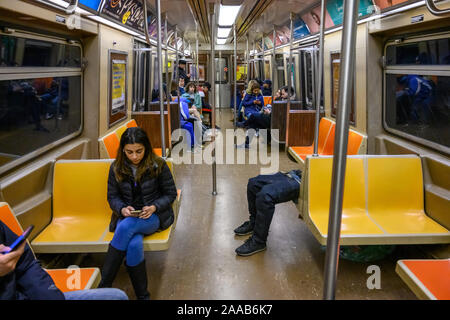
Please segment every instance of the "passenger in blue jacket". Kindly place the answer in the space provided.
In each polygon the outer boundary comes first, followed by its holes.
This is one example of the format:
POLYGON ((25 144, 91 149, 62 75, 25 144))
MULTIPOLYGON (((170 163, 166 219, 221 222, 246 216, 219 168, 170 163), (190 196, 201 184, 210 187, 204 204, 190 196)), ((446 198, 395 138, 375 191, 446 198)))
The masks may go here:
POLYGON ((127 295, 122 291, 118 289, 101 289, 79 290, 63 293, 58 289, 49 274, 43 269, 35 258, 26 241, 15 250, 6 254, 1 253, 19 237, 0 221, 0 300, 100 300, 124 300, 128 299, 127 295))
POLYGON ((244 127, 249 119, 253 114, 259 113, 264 105, 264 99, 260 91, 260 87, 259 83, 255 80, 250 80, 247 91, 245 96, 242 102, 242 105, 244 109, 244 127))
POLYGON ((188 152, 198 153, 201 146, 201 141, 200 143, 202 131, 201 126, 201 122, 196 118, 192 115, 190 115, 190 109, 189 104, 191 104, 190 100, 184 97, 180 97, 180 127, 188 131, 190 136, 190 148, 188 152))
POLYGON ((137 298, 141 300, 148 300, 150 295, 147 289, 147 276, 143 246, 143 237, 152 234, 159 230, 166 230, 174 221, 174 213, 171 205, 177 197, 177 192, 171 172, 165 161, 154 153, 149 139, 144 130, 138 127, 126 129, 121 138, 117 158, 111 165, 109 173, 107 199, 113 212, 111 217, 110 230, 114 235, 109 247, 102 271, 102 279, 99 287, 111 287, 114 279, 124 258, 126 257, 126 266, 137 298))

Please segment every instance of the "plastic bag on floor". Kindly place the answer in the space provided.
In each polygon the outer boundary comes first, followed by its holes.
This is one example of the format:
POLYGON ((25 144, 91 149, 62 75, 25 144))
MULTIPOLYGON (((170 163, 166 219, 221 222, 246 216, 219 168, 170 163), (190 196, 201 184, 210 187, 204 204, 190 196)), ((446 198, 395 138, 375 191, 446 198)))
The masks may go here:
MULTIPOLYGON (((355 262, 359 262, 363 263, 372 262, 386 258, 389 255, 395 250, 395 245, 356 245, 354 246, 340 246, 340 253, 339 255, 341 259, 347 260, 355 262)), ((326 252, 326 246, 321 246, 322 251, 326 252)))
POLYGON ((384 259, 395 250, 395 245, 367 245, 363 246, 340 246, 340 258, 356 262, 371 262, 384 259))

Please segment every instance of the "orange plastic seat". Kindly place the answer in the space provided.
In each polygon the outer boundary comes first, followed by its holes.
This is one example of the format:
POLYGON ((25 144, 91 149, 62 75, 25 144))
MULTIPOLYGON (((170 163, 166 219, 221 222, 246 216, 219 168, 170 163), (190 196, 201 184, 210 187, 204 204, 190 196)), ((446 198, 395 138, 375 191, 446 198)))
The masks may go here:
POLYGON ((126 130, 128 128, 126 124, 125 124, 121 126, 117 129, 115 131, 117 135, 119 142, 120 145, 120 140, 122 136, 122 135, 126 130))
POLYGON ((442 300, 450 300, 450 259, 429 260, 425 259, 423 260, 400 260, 397 262, 396 271, 402 279, 415 294, 419 299, 442 300))
POLYGON ((109 158, 110 159, 114 159, 117 157, 117 153, 119 146, 120 142, 116 132, 112 132, 106 136, 101 139, 103 143, 109 158))
POLYGON ((13 213, 8 204, 3 202, 4 203, 0 203, 0 220, 13 231, 16 235, 20 235, 23 231, 23 230, 13 213))
POLYGON ((162 148, 153 148, 154 153, 158 156, 161 157, 162 157, 162 148))
MULTIPOLYGON (((100 281, 100 270, 97 268, 77 268, 75 269, 52 269, 54 270, 45 269, 45 270, 53 280, 58 289, 64 292, 89 289, 97 287, 100 281)), ((0 205, 0 220, 7 226, 17 235, 23 234, 23 230, 12 210, 7 203, 3 202, 0 205)))
POLYGON ((325 155, 333 155, 334 151, 334 147, 335 133, 336 126, 334 122, 330 129, 328 136, 326 140, 322 151, 320 154, 325 155))
POLYGON ((69 268, 65 269, 44 269, 50 276, 54 282, 57 288, 63 292, 67 292, 79 290, 85 290, 95 288, 97 288, 101 278, 99 268, 69 268))
POLYGON ((126 125, 128 128, 133 127, 137 127, 137 123, 136 123, 135 119, 131 119, 126 125))
POLYGON ((270 96, 265 96, 263 97, 264 101, 264 105, 271 104, 272 102, 272 97, 270 96))
MULTIPOLYGON (((334 126, 334 123, 328 119, 324 118, 320 119, 319 127, 318 150, 318 154, 322 154, 324 147, 325 143, 327 140, 330 130, 330 128, 334 126)), ((314 150, 314 144, 313 144, 309 146, 293 146, 292 149, 302 160, 305 160, 306 156, 309 155, 313 154, 314 150)))

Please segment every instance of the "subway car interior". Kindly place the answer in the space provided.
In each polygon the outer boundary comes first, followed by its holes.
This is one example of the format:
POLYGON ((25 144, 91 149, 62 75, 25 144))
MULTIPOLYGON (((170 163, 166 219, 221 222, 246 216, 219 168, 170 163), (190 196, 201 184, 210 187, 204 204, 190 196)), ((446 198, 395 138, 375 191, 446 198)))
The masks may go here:
POLYGON ((22 255, 39 262, 46 281, 54 282, 60 297, 76 299, 76 291, 102 292, 104 288, 117 288, 131 300, 450 300, 450 0, 405 0, 0 0, 0 233, 0 299, 43 299, 27 286, 40 286, 39 281, 25 282, 22 255), (25 247, 10 243, 32 225, 25 247), (17 265, 5 273, 3 264, 15 253, 17 265), (6 284, 16 282, 14 292, 6 284))

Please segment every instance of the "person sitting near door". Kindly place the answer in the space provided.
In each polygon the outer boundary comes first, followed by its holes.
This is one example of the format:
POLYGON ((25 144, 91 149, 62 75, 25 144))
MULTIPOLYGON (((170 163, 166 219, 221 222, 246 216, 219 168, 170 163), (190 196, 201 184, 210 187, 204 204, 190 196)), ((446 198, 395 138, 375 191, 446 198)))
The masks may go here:
POLYGON ((188 99, 192 101, 193 107, 197 108, 195 113, 192 109, 192 111, 189 112, 194 113, 194 116, 201 119, 201 115, 200 114, 202 106, 202 100, 200 95, 197 90, 196 86, 194 82, 190 82, 186 85, 185 89, 185 93, 181 96, 188 99))
POLYGON ((171 171, 165 161, 154 153, 151 143, 145 131, 138 127, 132 127, 125 130, 121 138, 116 160, 111 164, 108 177, 107 199, 112 212, 109 231, 115 233, 110 243, 102 271, 102 277, 99 287, 111 287, 124 258, 126 267, 130 277, 137 299, 142 300, 150 300, 150 294, 147 288, 148 281, 145 261, 143 241, 145 236, 167 229, 173 224, 175 218, 172 205, 178 195, 171 171))
MULTIPOLYGON (((283 86, 281 89, 281 101, 287 101, 289 99, 288 90, 288 86, 283 86)), ((290 100, 293 101, 294 101, 296 97, 294 88, 292 86, 290 89, 290 100)))
POLYGON ((248 256, 256 253, 265 250, 270 226, 275 210, 276 204, 291 201, 297 202, 299 195, 301 179, 301 170, 293 170, 286 173, 280 172, 269 175, 259 175, 248 180, 247 190, 248 210, 250 215, 248 220, 234 230, 235 235, 242 236, 252 234, 244 243, 235 250, 236 254, 240 256, 248 256))
POLYGON ((208 115, 209 121, 209 126, 211 126, 211 114, 212 110, 210 105, 206 99, 206 95, 211 89, 211 84, 208 82, 204 82, 201 86, 201 90, 198 91, 201 98, 202 112, 203 115, 208 115))
MULTIPOLYGON (((192 104, 190 100, 184 97, 180 97, 180 127, 188 131, 190 138, 190 142, 188 152, 198 153, 201 148, 202 144, 202 125, 201 121, 190 113, 190 109, 192 109, 192 104)), ((196 110, 194 106, 193 109, 196 110)))
POLYGON ((255 80, 251 80, 246 91, 246 94, 242 102, 243 111, 243 115, 244 121, 239 123, 238 122, 238 127, 244 127, 248 126, 248 122, 252 115, 259 113, 264 105, 264 100, 262 95, 261 95, 259 83, 255 80))
POLYGON ((7 250, 19 237, 0 220, 0 300, 128 300, 128 296, 120 289, 110 288, 81 290, 69 291, 64 293, 59 290, 50 276, 41 266, 28 244, 24 242, 15 250, 5 254, 1 253, 7 250))
POLYGON ((264 96, 271 96, 272 94, 272 81, 270 79, 266 79, 265 81, 264 79, 263 85, 261 89, 263 97, 264 96))

